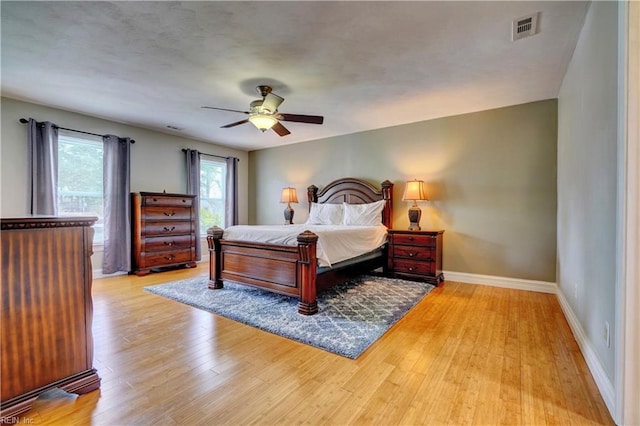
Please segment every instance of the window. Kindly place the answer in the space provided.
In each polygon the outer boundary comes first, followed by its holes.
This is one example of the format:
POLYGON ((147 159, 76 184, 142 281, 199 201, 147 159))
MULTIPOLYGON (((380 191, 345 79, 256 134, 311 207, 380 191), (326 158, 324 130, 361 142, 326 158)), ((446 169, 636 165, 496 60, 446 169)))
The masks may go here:
POLYGON ((95 231, 93 244, 101 246, 104 242, 103 175, 103 143, 101 138, 88 136, 78 137, 69 135, 60 130, 58 141, 58 189, 57 200, 59 214, 74 215, 97 216, 98 220, 94 227, 95 231))
POLYGON ((207 229, 213 226, 225 228, 226 172, 226 162, 207 158, 201 157, 200 162, 200 236, 206 236, 207 229))

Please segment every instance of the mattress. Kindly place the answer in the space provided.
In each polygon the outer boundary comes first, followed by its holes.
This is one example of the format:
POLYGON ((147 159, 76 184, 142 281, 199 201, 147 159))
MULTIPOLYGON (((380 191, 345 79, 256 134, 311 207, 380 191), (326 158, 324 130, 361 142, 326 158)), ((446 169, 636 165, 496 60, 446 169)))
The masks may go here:
POLYGON ((359 256, 377 249, 387 242, 387 229, 384 225, 372 226, 315 225, 300 224, 292 225, 238 225, 225 228, 223 237, 225 240, 255 242, 282 245, 294 246, 298 245, 297 236, 307 230, 318 235, 318 240, 316 253, 319 267, 329 267, 336 263, 359 256))

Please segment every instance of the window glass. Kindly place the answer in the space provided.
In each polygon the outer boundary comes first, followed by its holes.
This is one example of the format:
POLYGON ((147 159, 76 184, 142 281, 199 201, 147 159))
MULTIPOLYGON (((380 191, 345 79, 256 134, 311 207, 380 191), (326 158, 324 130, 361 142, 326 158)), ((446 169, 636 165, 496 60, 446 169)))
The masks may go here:
POLYGON ((200 232, 201 236, 206 236, 207 229, 213 226, 225 227, 226 169, 226 162, 207 158, 201 158, 200 163, 200 232))
POLYGON ((97 216, 98 220, 95 225, 94 244, 102 245, 104 241, 103 186, 103 143, 101 138, 88 136, 79 137, 70 135, 60 130, 58 141, 58 210, 60 215, 72 215, 97 216))

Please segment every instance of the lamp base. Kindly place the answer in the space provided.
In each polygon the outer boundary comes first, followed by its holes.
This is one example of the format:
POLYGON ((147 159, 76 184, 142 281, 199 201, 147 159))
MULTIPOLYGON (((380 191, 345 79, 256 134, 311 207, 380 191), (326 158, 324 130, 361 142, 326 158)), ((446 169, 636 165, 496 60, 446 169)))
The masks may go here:
POLYGON ((289 205, 284 211, 285 224, 293 224, 294 211, 289 205))
POLYGON ((408 214, 410 225, 408 229, 411 231, 418 231, 422 229, 419 225, 419 224, 421 217, 421 210, 417 205, 413 205, 408 211, 408 214))

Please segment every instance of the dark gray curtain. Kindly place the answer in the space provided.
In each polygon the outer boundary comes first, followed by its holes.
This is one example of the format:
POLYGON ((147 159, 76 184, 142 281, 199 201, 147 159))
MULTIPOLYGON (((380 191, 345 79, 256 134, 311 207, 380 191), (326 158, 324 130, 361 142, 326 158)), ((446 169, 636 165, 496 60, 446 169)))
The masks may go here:
POLYGON ((104 248, 103 273, 108 274, 120 271, 130 271, 132 267, 131 262, 131 219, 130 184, 130 138, 122 138, 112 135, 103 136, 104 148, 103 162, 104 172, 103 184, 104 196, 104 248))
POLYGON ((201 154, 198 150, 185 149, 186 156, 187 178, 187 194, 194 195, 196 196, 195 201, 195 210, 196 214, 195 227, 197 243, 196 244, 196 259, 197 261, 201 260, 200 228, 199 216, 200 216, 199 198, 200 192, 200 158, 201 154))
POLYGON ((46 215, 57 215, 58 211, 57 206, 58 153, 58 127, 50 122, 39 123, 30 118, 28 122, 28 156, 29 166, 30 210, 31 214, 46 215))
POLYGON ((238 165, 239 159, 235 157, 228 157, 226 160, 226 170, 227 174, 226 179, 226 201, 225 222, 225 226, 237 225, 239 221, 238 206, 238 165))

